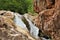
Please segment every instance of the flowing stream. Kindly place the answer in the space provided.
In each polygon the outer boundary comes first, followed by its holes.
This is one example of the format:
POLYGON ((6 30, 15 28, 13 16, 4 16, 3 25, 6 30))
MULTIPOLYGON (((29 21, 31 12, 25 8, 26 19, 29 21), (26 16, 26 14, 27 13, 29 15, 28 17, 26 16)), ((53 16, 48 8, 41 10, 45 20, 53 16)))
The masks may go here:
MULTIPOLYGON (((36 38, 38 38, 39 29, 33 24, 27 15, 23 15, 29 24, 30 30, 31 31, 29 31, 32 36, 36 38)), ((28 30, 28 28, 27 28, 25 23, 24 25, 24 22, 22 20, 23 17, 21 17, 23 16, 16 13, 14 14, 15 16, 14 21, 17 25, 26 30, 28 30)), ((42 38, 42 40, 47 40, 49 39, 42 38)))
POLYGON ((22 20, 21 17, 23 16, 16 13, 15 15, 14 22, 19 26, 24 29, 28 30, 26 27, 26 26, 22 20))
POLYGON ((29 20, 27 15, 24 15, 24 16, 28 22, 29 23, 30 31, 31 35, 33 35, 33 37, 38 38, 39 29, 30 21, 32 20, 29 20))

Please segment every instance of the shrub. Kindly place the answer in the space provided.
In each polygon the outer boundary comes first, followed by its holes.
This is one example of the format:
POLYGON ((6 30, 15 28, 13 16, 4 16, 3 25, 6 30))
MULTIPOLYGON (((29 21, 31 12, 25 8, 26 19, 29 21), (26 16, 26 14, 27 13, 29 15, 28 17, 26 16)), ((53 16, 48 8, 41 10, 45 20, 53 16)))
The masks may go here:
POLYGON ((19 12, 21 14, 27 13, 28 11, 32 12, 29 10, 33 9, 31 8, 32 4, 31 5, 32 0, 0 0, 0 10, 7 10, 15 12, 19 12))

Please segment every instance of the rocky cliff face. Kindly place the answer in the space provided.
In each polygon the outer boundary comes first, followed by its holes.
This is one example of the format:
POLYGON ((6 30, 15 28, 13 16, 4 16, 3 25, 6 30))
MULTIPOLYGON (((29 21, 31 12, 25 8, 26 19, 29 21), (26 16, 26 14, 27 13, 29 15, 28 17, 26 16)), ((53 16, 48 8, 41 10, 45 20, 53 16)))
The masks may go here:
POLYGON ((53 8, 55 4, 55 0, 34 0, 34 11, 38 13, 44 10, 53 8))
MULTIPOLYGON (((37 18, 35 18, 35 21, 38 17, 38 20, 34 22, 39 29, 42 30, 42 31, 44 34, 49 36, 49 38, 50 36, 52 40, 60 40, 60 2, 59 4, 60 0, 40 0, 39 4, 42 6, 38 6, 40 9, 39 13, 38 11, 39 14, 37 18), (41 1, 42 1, 42 2, 41 3, 41 1), (45 4, 45 5, 44 6, 44 4, 45 4), (37 22, 38 21, 40 22, 37 22), (38 25, 38 23, 39 23, 39 24, 38 25)), ((37 12, 38 9, 34 10, 37 12)))

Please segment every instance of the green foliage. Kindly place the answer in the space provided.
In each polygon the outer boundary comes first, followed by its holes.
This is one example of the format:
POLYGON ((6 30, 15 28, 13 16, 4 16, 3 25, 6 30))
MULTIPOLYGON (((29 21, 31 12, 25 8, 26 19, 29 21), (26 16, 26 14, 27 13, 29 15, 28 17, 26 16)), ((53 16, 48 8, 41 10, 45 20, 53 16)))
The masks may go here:
POLYGON ((20 12, 18 13, 22 14, 29 12, 27 11, 32 12, 33 8, 32 10, 32 0, 0 0, 0 10, 9 10, 15 12, 20 12))
POLYGON ((33 12, 31 13, 35 12, 33 10, 33 0, 28 0, 29 3, 28 12, 33 12))

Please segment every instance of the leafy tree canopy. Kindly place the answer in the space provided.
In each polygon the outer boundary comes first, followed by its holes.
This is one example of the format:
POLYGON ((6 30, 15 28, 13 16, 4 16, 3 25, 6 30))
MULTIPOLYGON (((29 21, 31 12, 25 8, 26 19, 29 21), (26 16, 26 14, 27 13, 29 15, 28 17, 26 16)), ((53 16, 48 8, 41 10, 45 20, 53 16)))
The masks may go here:
POLYGON ((33 8, 32 4, 32 0, 0 0, 0 10, 9 10, 15 12, 20 12, 18 13, 22 14, 29 12, 32 12, 33 10, 32 6, 33 8))

